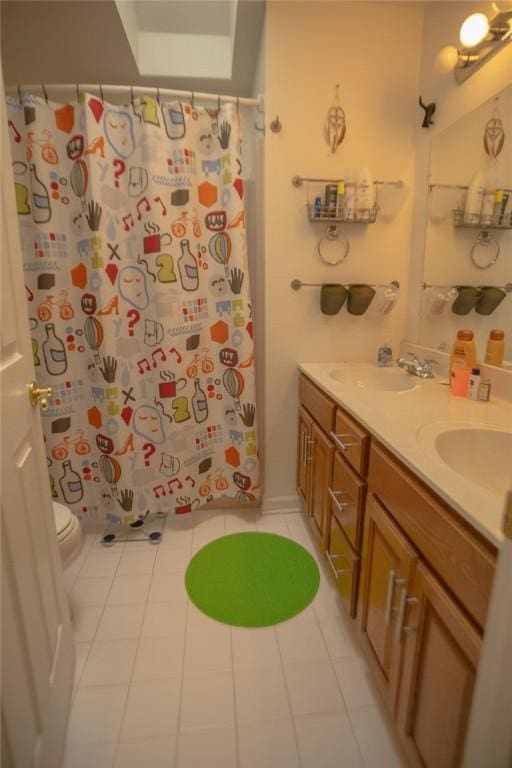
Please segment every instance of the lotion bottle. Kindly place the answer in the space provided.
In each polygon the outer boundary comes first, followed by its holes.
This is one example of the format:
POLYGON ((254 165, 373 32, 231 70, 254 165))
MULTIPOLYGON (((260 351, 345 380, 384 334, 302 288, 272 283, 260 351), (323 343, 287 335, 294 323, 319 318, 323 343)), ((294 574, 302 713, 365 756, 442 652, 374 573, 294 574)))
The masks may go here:
POLYGON ((469 186, 465 206, 465 213, 464 220, 466 224, 479 223, 480 219, 484 192, 484 183, 483 174, 479 171, 474 176, 469 186))
POLYGON ((358 173, 356 181, 356 199, 355 203, 356 211, 356 219, 359 221, 368 221, 372 210, 375 204, 375 190, 372 176, 368 168, 364 167, 358 173))
POLYGON ((504 355, 504 330, 493 329, 490 332, 487 344, 485 358, 485 363, 489 365, 498 366, 502 366, 504 355))

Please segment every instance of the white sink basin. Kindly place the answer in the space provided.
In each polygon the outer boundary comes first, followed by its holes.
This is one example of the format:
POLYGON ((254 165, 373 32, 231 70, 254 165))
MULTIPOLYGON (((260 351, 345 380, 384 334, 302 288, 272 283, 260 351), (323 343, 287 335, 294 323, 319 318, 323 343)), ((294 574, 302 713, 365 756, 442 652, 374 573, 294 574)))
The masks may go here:
POLYGON ((407 373, 403 369, 396 367, 380 367, 369 364, 361 364, 359 365, 342 365, 330 371, 329 375, 333 379, 343 384, 373 391, 397 393, 407 392, 418 388, 421 380, 407 373))
POLYGON ((512 432, 500 427, 476 423, 451 423, 435 422, 420 429, 417 437, 420 447, 468 480, 501 496, 512 486, 512 432))

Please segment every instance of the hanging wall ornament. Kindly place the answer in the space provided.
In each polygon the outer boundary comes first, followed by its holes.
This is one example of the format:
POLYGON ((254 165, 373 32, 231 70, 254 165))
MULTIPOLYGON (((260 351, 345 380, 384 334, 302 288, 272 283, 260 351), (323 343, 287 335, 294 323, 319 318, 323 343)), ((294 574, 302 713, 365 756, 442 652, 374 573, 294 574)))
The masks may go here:
POLYGON ((328 111, 327 116, 325 130, 326 136, 326 140, 329 145, 332 154, 334 154, 346 135, 346 122, 345 113, 339 102, 339 84, 336 84, 335 96, 332 104, 328 111))
POLYGON ((495 159, 498 157, 503 148, 505 140, 505 133, 502 121, 499 115, 497 101, 496 101, 492 117, 487 121, 484 132, 484 147, 487 154, 495 159))

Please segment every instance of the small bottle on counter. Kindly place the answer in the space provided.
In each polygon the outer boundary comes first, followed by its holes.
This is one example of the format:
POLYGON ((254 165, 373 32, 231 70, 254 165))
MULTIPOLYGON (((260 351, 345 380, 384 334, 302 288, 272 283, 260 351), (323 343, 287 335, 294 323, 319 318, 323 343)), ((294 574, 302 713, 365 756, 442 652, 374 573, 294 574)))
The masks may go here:
POLYGON ((504 353, 504 330, 494 329, 490 331, 486 349, 485 360, 486 364, 500 367, 503 363, 504 353))
POLYGON ((478 400, 479 395, 480 379, 480 368, 473 368, 470 375, 469 380, 467 396, 469 400, 478 400))
POLYGON ((489 379, 482 379, 479 387, 479 391, 478 400, 486 402, 490 400, 491 382, 489 379))
POLYGON ((392 349, 387 339, 378 350, 377 359, 377 365, 381 367, 388 367, 392 365, 392 349))

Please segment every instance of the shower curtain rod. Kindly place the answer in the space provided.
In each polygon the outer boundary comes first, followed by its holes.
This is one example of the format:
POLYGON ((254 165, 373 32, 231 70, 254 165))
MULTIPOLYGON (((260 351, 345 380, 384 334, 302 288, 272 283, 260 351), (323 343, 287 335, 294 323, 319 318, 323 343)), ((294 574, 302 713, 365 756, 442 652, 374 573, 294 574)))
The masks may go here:
POLYGON ((18 95, 28 92, 32 93, 39 90, 45 99, 48 100, 48 90, 61 91, 73 91, 77 97, 82 91, 93 92, 98 92, 102 99, 106 90, 117 95, 125 94, 132 98, 137 95, 143 95, 153 91, 157 101, 162 97, 175 97, 192 101, 196 100, 217 102, 232 103, 242 106, 256 107, 260 113, 264 111, 263 95, 259 95, 255 98, 233 96, 195 91, 186 91, 161 88, 153 86, 133 86, 106 84, 32 84, 28 85, 12 85, 5 88, 6 93, 18 95))

